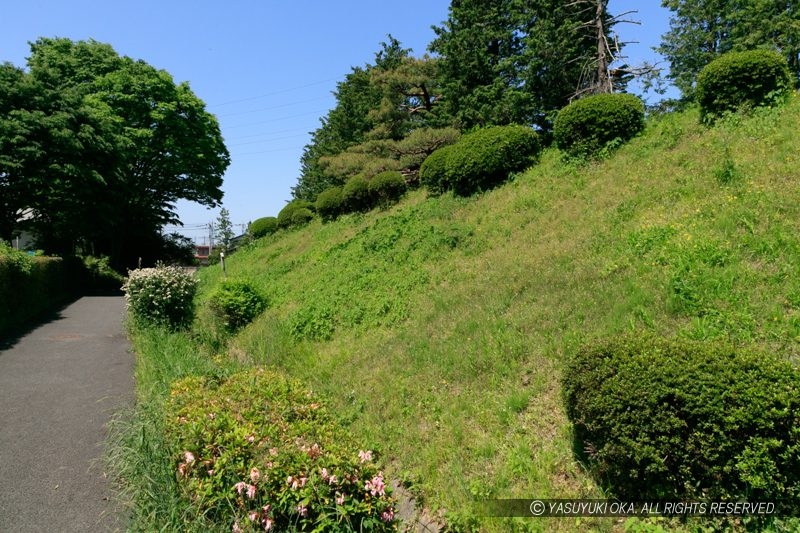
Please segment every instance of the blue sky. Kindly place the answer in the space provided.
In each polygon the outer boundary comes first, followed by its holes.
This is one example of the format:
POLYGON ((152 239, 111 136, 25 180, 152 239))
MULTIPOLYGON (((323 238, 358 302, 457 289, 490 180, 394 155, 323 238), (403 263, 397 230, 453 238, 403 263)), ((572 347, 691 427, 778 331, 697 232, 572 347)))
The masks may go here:
MULTIPOLYGON (((342 0, 335 2, 320 0, 229 0, 225 3, 202 0, 114 0, 30 0, 5 3, 0 21, 0 59, 23 67, 29 52, 28 43, 40 37, 65 37, 75 40, 93 39, 113 45, 118 53, 142 60, 171 74, 177 83, 185 80, 218 118, 232 161, 223 181, 223 205, 230 211, 233 224, 243 224, 264 216, 276 215, 289 199, 300 172, 300 157, 311 132, 335 102, 331 93, 352 67, 369 63, 389 33, 417 55, 423 54, 434 35, 431 26, 446 20, 450 0, 410 0, 388 2, 380 0, 342 0)), ((616 28, 623 41, 639 41, 625 48, 630 64, 658 59, 652 49, 668 29, 669 14, 657 0, 610 0, 611 13, 639 10, 628 17, 642 24, 621 24, 616 28)), ((202 227, 217 217, 220 211, 185 202, 178 205, 178 212, 185 226, 182 232, 201 243, 208 232, 202 227)))

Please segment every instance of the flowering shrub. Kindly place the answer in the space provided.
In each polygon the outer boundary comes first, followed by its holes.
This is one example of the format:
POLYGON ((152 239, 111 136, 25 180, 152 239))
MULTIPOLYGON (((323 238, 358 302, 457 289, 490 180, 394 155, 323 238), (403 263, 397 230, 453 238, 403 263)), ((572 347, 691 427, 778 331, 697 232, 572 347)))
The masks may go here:
POLYGON ((211 521, 237 531, 396 531, 395 505, 372 451, 360 450, 314 397, 298 384, 276 373, 252 368, 223 379, 192 377, 181 380, 173 386, 168 404, 167 436, 175 452, 176 472, 184 496, 200 507, 211 521))
POLYGON ((184 327, 191 323, 193 316, 193 300, 196 290, 197 280, 190 274, 178 267, 159 265, 155 268, 148 268, 129 271, 129 275, 122 288, 125 293, 128 310, 134 320, 145 323, 165 325, 174 328, 184 327))

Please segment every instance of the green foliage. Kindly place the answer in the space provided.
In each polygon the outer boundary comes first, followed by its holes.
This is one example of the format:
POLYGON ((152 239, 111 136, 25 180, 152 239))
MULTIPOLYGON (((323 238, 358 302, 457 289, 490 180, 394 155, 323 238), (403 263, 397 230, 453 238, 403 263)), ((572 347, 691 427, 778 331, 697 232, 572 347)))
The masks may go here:
POLYGON ((732 52, 724 55, 708 64, 697 76, 696 97, 700 105, 701 117, 704 121, 709 122, 722 115, 739 109, 773 105, 783 100, 792 88, 792 79, 785 59, 778 53, 766 50, 755 50, 743 52, 732 52))
POLYGON ((370 210, 374 205, 374 201, 369 189, 369 185, 367 180, 364 176, 359 174, 349 179, 343 188, 342 193, 342 200, 344 207, 347 212, 360 212, 370 210))
POLYGON ((420 168, 420 181, 428 190, 432 194, 436 195, 441 194, 448 190, 448 184, 451 182, 447 175, 451 168, 448 164, 449 155, 454 151, 454 145, 449 145, 438 149, 428 156, 423 162, 420 168))
POLYGON ((206 518, 223 529, 251 531, 270 529, 278 531, 395 531, 394 508, 395 504, 371 451, 360 450, 356 442, 328 412, 324 405, 299 383, 270 371, 251 369, 223 379, 192 377, 179 381, 172 388, 166 415, 168 440, 172 443, 175 471, 184 499, 201 508, 206 518))
MULTIPOLYGON (((519 2, 512 0, 497 0, 489 7, 481 0, 464 0, 450 5, 447 21, 440 27, 435 27, 436 38, 429 46, 430 50, 438 54, 444 106, 462 128, 469 130, 475 127, 514 124, 534 124, 546 132, 551 130, 553 113, 567 104, 571 95, 587 86, 586 66, 597 62, 597 36, 592 19, 596 10, 594 5, 587 7, 586 2, 566 2, 554 0, 519 2)), ((602 15, 605 34, 609 37, 615 21, 606 12, 602 15)))
POLYGON ((403 176, 399 171, 387 171, 376 175, 368 182, 368 190, 377 205, 384 207, 391 205, 399 201, 407 189, 407 185, 403 176))
POLYGON ((193 319, 193 300, 198 280, 191 274, 179 267, 160 265, 154 268, 131 270, 123 286, 128 310, 134 322, 144 324, 155 324, 177 329, 190 325, 193 319))
MULTIPOLYGON (((110 255, 115 266, 132 265, 142 253, 150 253, 164 225, 177 222, 175 203, 182 198, 214 208, 222 198, 221 182, 230 160, 216 121, 186 83, 176 84, 170 75, 141 61, 118 55, 111 46, 97 42, 42 38, 31 44, 27 74, 4 67, 0 75, 0 144, 4 147, 0 163, 0 183, 4 215, 30 209, 28 224, 34 227, 43 248, 50 253, 72 254, 76 242, 84 242, 93 253, 110 255)), ((8 238, 8 220, 0 220, 0 238, 8 238)), ((158 258, 155 254, 145 259, 152 261, 158 258)))
POLYGON ((577 445, 584 449, 592 471, 613 495, 624 499, 712 499, 741 499, 782 502, 784 512, 796 513, 800 508, 800 388, 800 372, 794 365, 771 354, 756 353, 718 343, 701 343, 683 340, 669 340, 641 334, 583 346, 570 360, 564 372, 563 384, 568 416, 575 426, 577 445))
POLYGON ((706 0, 702 2, 687 0, 663 0, 662 5, 671 11, 669 31, 662 36, 662 43, 658 50, 667 60, 670 66, 669 78, 679 88, 686 99, 693 99, 697 76, 704 67, 723 54, 733 51, 751 50, 759 48, 778 50, 788 63, 795 83, 800 75, 800 26, 796 23, 800 16, 800 8, 797 4, 770 0, 741 0, 734 2, 723 0, 706 0))
POLYGON ((467 196, 479 191, 491 188, 505 181, 511 173, 525 170, 537 160, 541 147, 538 136, 532 129, 523 126, 514 125, 492 127, 479 130, 464 136, 455 144, 433 153, 423 164, 420 174, 423 183, 435 194, 451 189, 458 195, 467 196))
POLYGON ((343 212, 343 199, 342 197, 343 187, 332 187, 320 193, 316 200, 315 205, 316 211, 324 221, 330 221, 336 219, 337 216, 343 212))
POLYGON ((262 217, 250 223, 249 227, 249 231, 253 238, 260 238, 273 233, 278 230, 278 221, 276 217, 270 217, 262 217))
POLYGON ((266 300, 250 281, 231 279, 223 281, 209 299, 209 305, 214 315, 228 332, 234 332, 252 322, 267 306, 266 300))
POLYGON ((609 145, 627 141, 639 133, 644 129, 644 104, 638 97, 628 94, 599 94, 586 97, 569 104, 559 112, 554 124, 554 140, 559 148, 572 156, 594 156, 609 145))
POLYGON ((303 200, 294 200, 290 202, 278 213, 277 220, 278 227, 285 228, 304 224, 313 218, 313 214, 312 210, 314 206, 311 202, 303 200))
POLYGON ((125 280, 123 276, 111 267, 110 260, 107 256, 96 257, 92 256, 84 256, 82 260, 89 279, 88 282, 90 290, 95 291, 104 292, 119 291, 125 280))

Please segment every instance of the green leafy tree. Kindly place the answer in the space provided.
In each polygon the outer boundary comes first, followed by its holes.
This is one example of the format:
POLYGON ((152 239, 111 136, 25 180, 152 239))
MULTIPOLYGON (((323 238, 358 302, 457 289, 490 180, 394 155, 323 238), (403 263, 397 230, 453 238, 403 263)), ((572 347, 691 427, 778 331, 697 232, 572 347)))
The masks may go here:
POLYGON ((229 247, 230 243, 234 236, 233 226, 231 222, 229 212, 226 208, 222 208, 214 226, 214 235, 217 246, 222 248, 222 251, 227 251, 229 247))
POLYGON ((350 147, 368 141, 368 133, 374 129, 376 124, 371 112, 380 108, 384 94, 382 89, 373 82, 373 76, 378 72, 397 68, 409 51, 403 48, 397 40, 389 36, 389 42, 381 43, 381 50, 375 54, 375 63, 353 68, 343 81, 338 83, 335 93, 336 105, 321 121, 321 126, 312 133, 311 141, 305 148, 301 160, 301 175, 296 186, 292 188, 293 198, 313 201, 320 192, 331 187, 343 185, 344 181, 340 174, 328 172, 324 158, 338 155, 350 147))
POLYGON ((703 67, 724 53, 731 51, 740 51, 763 47, 779 51, 786 59, 795 78, 800 77, 800 7, 797 3, 778 0, 662 0, 662 6, 672 11, 669 30, 663 37, 658 51, 670 61, 669 78, 687 99, 693 98, 696 78, 703 67))
MULTIPOLYGON (((119 56, 111 46, 93 41, 74 42, 67 39, 41 39, 32 44, 27 73, 15 73, 9 65, 3 67, 0 82, 14 90, 0 101, 4 111, 0 126, 0 188, 13 192, 8 201, 3 200, 3 221, 18 218, 19 210, 28 210, 33 216, 31 223, 48 250, 69 253, 77 243, 111 256, 118 266, 155 253, 152 242, 165 224, 179 222, 175 209, 176 200, 187 199, 213 208, 220 203, 222 176, 230 161, 216 121, 186 84, 175 84, 170 75, 143 62, 119 56)), ((0 230, 7 232, 7 221, 0 230)))
MULTIPOLYGON (((521 2, 514 0, 499 0, 491 3, 480 0, 464 0, 451 3, 448 19, 443 26, 434 28, 437 36, 429 48, 440 55, 439 63, 444 105, 464 129, 480 126, 517 123, 534 125, 549 131, 554 113, 569 102, 570 98, 593 80, 585 73, 597 68, 598 41, 594 23, 596 11, 584 1, 567 2, 548 0, 521 2)), ((604 36, 608 37, 612 24, 605 10, 605 4, 601 2, 604 36)))

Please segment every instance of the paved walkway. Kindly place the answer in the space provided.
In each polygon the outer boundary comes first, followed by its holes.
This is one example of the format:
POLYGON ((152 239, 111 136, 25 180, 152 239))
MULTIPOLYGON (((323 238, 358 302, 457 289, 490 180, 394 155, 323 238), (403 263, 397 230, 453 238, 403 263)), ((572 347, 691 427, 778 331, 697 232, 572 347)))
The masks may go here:
POLYGON ((105 476, 103 460, 106 424, 117 409, 133 402, 133 369, 134 359, 123 331, 124 301, 122 297, 84 297, 63 310, 56 319, 33 330, 7 349, 0 351, 0 532, 77 532, 114 531, 124 529, 124 521, 115 510, 111 487, 105 476))

